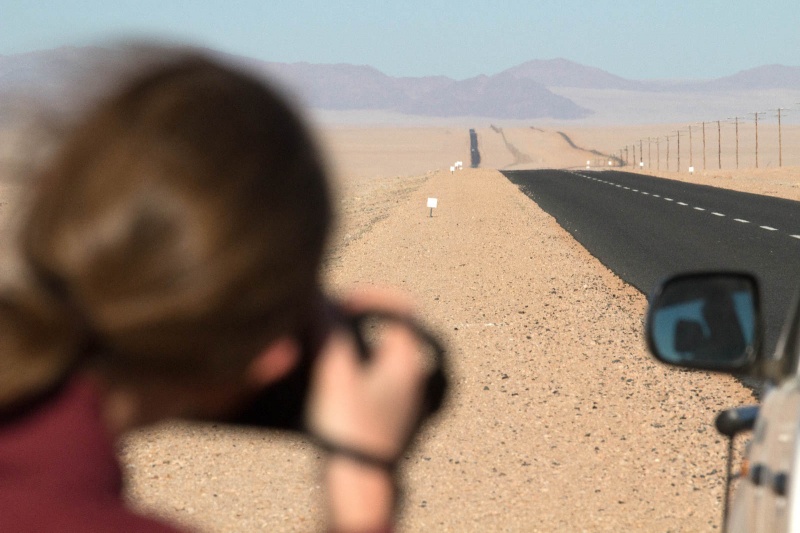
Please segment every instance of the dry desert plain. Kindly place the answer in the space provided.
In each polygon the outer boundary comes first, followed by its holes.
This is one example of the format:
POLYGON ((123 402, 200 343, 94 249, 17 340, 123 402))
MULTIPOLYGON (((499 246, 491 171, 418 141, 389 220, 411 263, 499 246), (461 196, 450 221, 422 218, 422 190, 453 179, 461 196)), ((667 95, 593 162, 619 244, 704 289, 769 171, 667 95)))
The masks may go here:
MULTIPOLYGON (((333 293, 361 284, 390 284, 415 296, 422 316, 447 340, 453 389, 444 412, 422 433, 400 468, 405 492, 400 521, 402 531, 709 531, 720 522, 725 444, 711 425, 718 409, 754 401, 752 393, 730 377, 668 369, 650 359, 641 332, 646 297, 609 272, 495 168, 580 167, 598 155, 570 146, 558 131, 564 131, 578 147, 616 154, 624 144, 671 127, 584 128, 478 127, 483 168, 450 173, 449 167, 455 160, 469 161, 469 130, 461 125, 450 127, 325 127, 319 135, 333 172, 340 217, 324 272, 333 293), (431 218, 425 206, 427 197, 438 197, 439 205, 431 218)), ((205 531, 319 531, 323 522, 322 492, 317 477, 321 454, 298 437, 224 427, 172 423, 138 432, 127 441, 122 452, 132 503, 205 531)), ((798 199, 799 168, 776 170, 774 154, 769 169, 700 171, 690 178, 703 183, 798 199)), ((794 163, 798 164, 797 130, 792 131, 794 163)))

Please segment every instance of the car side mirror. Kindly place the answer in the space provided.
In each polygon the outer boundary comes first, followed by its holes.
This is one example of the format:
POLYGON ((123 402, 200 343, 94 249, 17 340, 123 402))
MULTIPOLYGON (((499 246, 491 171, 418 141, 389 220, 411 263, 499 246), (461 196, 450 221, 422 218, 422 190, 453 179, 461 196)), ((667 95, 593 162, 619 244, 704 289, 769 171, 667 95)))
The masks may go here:
POLYGON ((758 359, 762 333, 760 325, 758 283, 752 275, 740 273, 698 273, 679 275, 668 279, 657 287, 651 298, 646 327, 648 347, 655 357, 666 364, 738 374, 748 372, 758 359))

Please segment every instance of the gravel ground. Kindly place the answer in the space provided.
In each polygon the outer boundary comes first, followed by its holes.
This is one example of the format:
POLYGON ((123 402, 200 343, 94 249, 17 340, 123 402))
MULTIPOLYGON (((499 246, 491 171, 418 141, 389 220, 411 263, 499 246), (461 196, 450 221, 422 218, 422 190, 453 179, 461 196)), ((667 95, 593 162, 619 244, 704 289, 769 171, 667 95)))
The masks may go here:
MULTIPOLYGON (((402 466, 406 494, 400 522, 403 531, 708 531, 718 527, 721 510, 725 444, 710 425, 718 409, 754 401, 751 392, 729 377, 669 369, 654 362, 645 351, 642 335, 645 298, 608 271, 543 212, 496 171, 423 172, 469 158, 467 127, 332 128, 322 137, 339 191, 337 202, 341 216, 325 270, 333 292, 360 283, 384 283, 401 287, 416 296, 422 314, 448 342, 453 392, 445 412, 422 435, 402 466), (429 195, 439 198, 439 207, 430 218, 424 202, 429 195)), ((298 437, 219 426, 170 424, 136 432, 120 448, 132 504, 206 532, 320 531, 322 520, 318 452, 298 437)), ((589 156, 573 151, 553 129, 479 127, 484 166, 554 167, 578 165, 589 156)), ((662 172, 665 177, 800 200, 800 167, 702 171, 693 175, 662 172)), ((569 135, 581 146, 612 150, 641 134, 606 128, 572 130, 569 135)), ((27 174, 5 159, 0 167, 0 218, 7 218, 27 174)))
MULTIPOLYGON (((398 285, 417 297, 421 313, 448 342, 453 391, 445 411, 423 434, 402 465, 406 495, 401 518, 402 531, 699 531, 717 528, 721 511, 725 444, 711 425, 717 409, 754 401, 751 392, 727 376, 685 372, 660 366, 646 354, 641 331, 646 299, 607 270, 496 170, 466 170, 384 180, 380 184, 355 181, 344 188, 339 198, 344 215, 325 270, 333 292, 359 283, 398 285), (425 205, 427 197, 438 197, 439 205, 431 218, 425 205)), ((130 497, 135 504, 207 531, 308 531, 321 527, 320 492, 316 477, 320 456, 300 439, 220 427, 171 424, 133 434, 124 448, 123 458, 129 472, 130 497)))

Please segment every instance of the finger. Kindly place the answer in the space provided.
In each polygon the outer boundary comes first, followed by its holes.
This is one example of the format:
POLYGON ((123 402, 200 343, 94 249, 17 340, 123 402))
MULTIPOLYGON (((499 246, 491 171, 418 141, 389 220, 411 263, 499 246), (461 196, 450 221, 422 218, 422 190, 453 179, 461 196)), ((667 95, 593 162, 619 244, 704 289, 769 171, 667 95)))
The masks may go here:
POLYGON ((341 379, 342 376, 347 376, 356 372, 360 367, 358 357, 358 351, 351 335, 347 331, 340 328, 333 329, 321 349, 319 357, 316 363, 316 373, 328 379, 341 379))
POLYGON ((408 386, 420 381, 426 374, 429 366, 421 349, 421 344, 418 338, 405 324, 395 322, 388 325, 383 335, 383 340, 375 355, 375 365, 385 371, 395 379, 399 380, 408 386))
MULTIPOLYGON (((341 307, 346 314, 352 314, 376 312, 413 320, 414 312, 414 302, 408 294, 392 289, 377 287, 362 287, 352 292, 343 299, 341 307)), ((384 325, 385 329, 382 334, 382 346, 378 346, 372 362, 380 367, 386 361, 392 366, 407 364, 412 368, 419 366, 418 345, 417 338, 407 325, 399 321, 388 320, 384 325)))
POLYGON ((411 316, 414 314, 415 306, 411 297, 407 294, 397 290, 381 287, 360 287, 348 294, 341 300, 341 305, 344 310, 351 313, 356 313, 373 310, 385 311, 400 315, 411 316))

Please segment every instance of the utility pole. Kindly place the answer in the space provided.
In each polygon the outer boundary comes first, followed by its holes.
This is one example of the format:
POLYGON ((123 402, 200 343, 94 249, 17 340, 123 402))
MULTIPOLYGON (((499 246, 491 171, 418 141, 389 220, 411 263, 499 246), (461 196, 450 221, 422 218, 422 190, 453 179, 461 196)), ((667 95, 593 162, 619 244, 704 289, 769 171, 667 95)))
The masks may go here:
POLYGON ((639 151, 640 157, 640 168, 644 167, 643 166, 643 155, 642 144, 642 140, 640 139, 639 143, 640 153, 639 151))
POLYGON ((737 116, 733 118, 735 124, 736 146, 735 154, 736 156, 736 167, 738 170, 739 166, 739 137, 738 116, 737 116))
POLYGON ((718 130, 718 168, 721 169, 721 129, 720 122, 721 121, 717 120, 718 130))
POLYGON ((680 130, 677 130, 677 166, 676 171, 679 172, 681 168, 680 163, 680 130))
POLYGON ((689 159, 689 164, 690 168, 693 168, 693 159, 692 138, 692 129, 690 124, 689 127, 689 155, 690 161, 689 159))
POLYGON ((650 170, 652 169, 651 160, 651 139, 652 138, 648 137, 648 169, 650 170))
POLYGON ((784 108, 777 108, 778 127, 778 131, 779 151, 779 167, 782 167, 782 143, 781 120, 781 113, 784 108))
POLYGON ((703 148, 703 170, 706 170, 706 141, 705 126, 705 122, 702 122, 702 126, 703 148))
POLYGON ((666 170, 669 171, 669 145, 670 147, 669 141, 669 137, 667 134, 666 139, 667 143, 666 162, 666 170))
POLYGON ((758 168, 758 117, 759 113, 755 111, 754 115, 755 119, 755 168, 758 168))
POLYGON ((758 168, 758 115, 766 113, 760 112, 754 112, 755 124, 755 168, 758 168))

